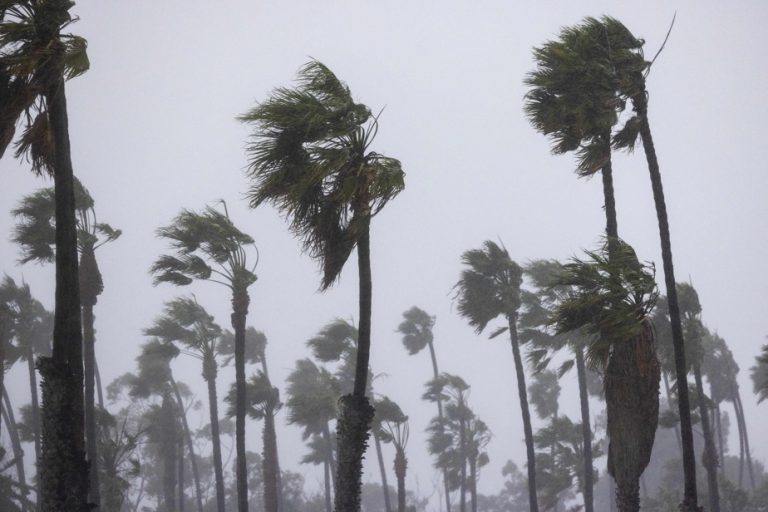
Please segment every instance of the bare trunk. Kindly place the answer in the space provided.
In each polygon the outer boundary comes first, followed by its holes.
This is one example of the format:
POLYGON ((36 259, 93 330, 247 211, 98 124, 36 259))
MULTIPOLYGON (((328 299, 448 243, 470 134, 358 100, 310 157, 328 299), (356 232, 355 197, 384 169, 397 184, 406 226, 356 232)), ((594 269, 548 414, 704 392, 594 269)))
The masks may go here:
POLYGON ((279 470, 277 465, 276 434, 274 426, 274 411, 270 409, 266 414, 263 431, 263 482, 265 508, 266 512, 278 512, 279 506, 279 499, 278 482, 279 470))
MULTIPOLYGON (((443 483, 445 495, 446 508, 446 512, 451 512, 450 492, 447 471, 443 469, 443 483)), ((436 355, 433 343, 430 339, 428 343, 433 370, 433 376, 436 380, 439 375, 438 367, 436 359, 436 355)), ((443 412, 442 401, 438 396, 437 400, 438 416, 441 420, 440 424, 443 425, 443 412)))
POLYGON ((85 389, 85 426, 87 457, 89 468, 89 502, 100 508, 99 477, 96 416, 95 411, 95 393, 94 382, 95 348, 94 325, 93 304, 83 296, 84 303, 82 307, 83 335, 84 371, 85 389))
POLYGON ((178 405, 179 413, 190 458, 193 478, 195 485, 197 506, 198 512, 203 512, 202 495, 198 469, 192 438, 183 404, 182 398, 175 380, 171 377, 171 383, 178 405))
MULTIPOLYGON (((467 460, 468 462, 467 451, 466 428, 465 420, 462 418, 459 425, 460 435, 460 457, 461 461, 460 476, 460 512, 466 512, 467 475, 467 460)), ((463 409, 464 405, 460 400, 459 407, 463 409)))
POLYGON ((217 512, 226 512, 225 501, 225 495, 219 426, 218 413, 218 407, 216 387, 216 363, 211 356, 204 361, 204 379, 207 381, 209 405, 214 469, 216 485, 216 490, 217 512))
MULTIPOLYGON (((31 347, 27 348, 27 358, 32 408, 32 424, 34 438, 35 460, 35 464, 36 472, 39 472, 39 466, 41 458, 41 450, 40 413, 38 397, 38 389, 36 374, 34 366, 34 354, 31 347)), ((39 489, 36 489, 37 493, 36 508, 39 512, 41 508, 41 501, 39 495, 39 489)))
POLYGON ((182 435, 179 435, 177 442, 178 468, 178 508, 179 512, 184 512, 185 504, 185 495, 184 491, 185 485, 185 474, 184 451, 184 440, 182 435))
POLYGON ((331 486, 330 477, 331 470, 329 461, 325 460, 323 465, 324 467, 324 479, 325 501, 325 506, 326 512, 332 512, 331 486))
MULTIPOLYGON (((275 412, 274 408, 270 408, 267 412, 265 419, 265 429, 269 428, 271 432, 270 441, 270 447, 271 455, 274 460, 270 464, 271 468, 270 470, 274 476, 274 483, 277 502, 277 510, 281 511, 283 507, 283 494, 281 472, 279 461, 275 423, 275 412)), ((264 353, 262 359, 262 370, 270 386, 271 386, 266 358, 266 353, 264 353)), ((264 450, 266 454, 267 447, 265 444, 264 450)), ((265 475, 265 482, 268 480, 265 475)), ((265 466, 265 471, 268 469, 265 466)))
POLYGON ((380 474, 382 482, 382 487, 385 505, 385 512, 392 512, 386 473, 380 438, 374 429, 373 435, 377 454, 380 474))
POLYGON ((584 499, 584 508, 585 512, 593 512, 593 472, 591 423, 589 409, 589 401, 586 380, 586 368, 584 360, 583 349, 580 347, 575 348, 577 372, 579 385, 582 425, 583 451, 584 453, 584 465, 583 469, 584 473, 583 483, 584 487, 583 495, 584 499))
MULTIPOLYGON (((666 372, 662 371, 663 381, 665 386, 665 390, 669 408, 672 412, 673 409, 671 401, 671 392, 668 378, 666 372)), ((674 426, 674 431, 678 448, 678 449, 682 455, 682 448, 680 432, 679 424, 677 422, 674 426)))
POLYGON ((694 361, 693 366, 694 375, 696 386, 698 407, 700 416, 705 447, 702 458, 702 462, 707 474, 708 484, 709 504, 711 512, 720 512, 720 502, 717 475, 717 469, 718 463, 715 444, 714 443, 708 409, 706 403, 704 392, 700 366, 698 361, 694 361))
MULTIPOLYGON (((3 399, 5 406, 2 411, 4 420, 8 431, 15 461, 17 475, 20 486, 20 492, 26 495, 26 481, 24 463, 24 453, 22 447, 15 420, 13 409, 7 390, 3 389, 3 399)), ((26 500, 21 500, 22 511, 27 511, 26 500)))
POLYGON ((249 303, 249 297, 246 289, 235 289, 233 293, 232 302, 233 312, 231 318, 232 325, 235 332, 235 369, 236 391, 236 419, 235 426, 236 448, 236 467, 237 489, 238 512, 248 512, 248 482, 245 440, 246 392, 245 361, 245 339, 246 319, 249 303))
POLYGON ((406 497, 405 480, 407 469, 407 460, 403 448, 398 446, 396 449, 396 454, 394 463, 394 467, 397 483, 398 512, 405 512, 406 508, 406 497))

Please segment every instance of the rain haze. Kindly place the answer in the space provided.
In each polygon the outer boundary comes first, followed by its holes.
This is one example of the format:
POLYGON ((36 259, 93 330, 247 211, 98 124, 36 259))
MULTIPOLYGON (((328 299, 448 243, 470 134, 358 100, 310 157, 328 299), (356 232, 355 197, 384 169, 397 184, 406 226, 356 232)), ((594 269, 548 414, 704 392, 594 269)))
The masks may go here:
MULTIPOLYGON (((768 404, 759 405, 748 373, 768 336, 768 183, 763 126, 768 115, 767 4, 763 2, 660 2, 345 1, 221 2, 135 0, 128 2, 78 2, 72 11, 80 20, 66 29, 87 39, 91 70, 66 84, 74 172, 93 196, 99 220, 123 231, 120 238, 97 251, 105 288, 95 308, 96 356, 104 386, 135 368, 145 334, 168 300, 193 294, 222 327, 230 328, 230 290, 214 283, 198 281, 184 287, 153 285, 150 267, 170 246, 156 234, 184 208, 196 211, 225 202, 233 223, 254 238, 258 251, 257 281, 251 286, 247 324, 265 333, 271 380, 286 401, 286 380, 300 359, 312 356, 305 343, 334 318, 359 321, 357 257, 353 251, 337 283, 319 292, 322 274, 280 213, 269 204, 249 209, 246 145, 254 128, 236 119, 281 87, 294 87, 298 69, 312 58, 323 63, 348 85, 355 100, 380 113, 373 151, 401 160, 406 186, 370 223, 373 304, 370 364, 375 394, 391 397, 409 417, 407 490, 429 500, 425 510, 445 510, 441 475, 427 449, 426 429, 437 408, 421 398, 433 371, 426 351, 409 356, 397 329, 406 310, 416 305, 435 317, 434 342, 440 370, 461 376, 471 387, 468 403, 493 433, 477 486, 480 494, 497 495, 504 483, 502 469, 510 459, 525 473, 526 451, 513 358, 507 333, 489 340, 500 318, 479 335, 458 312, 455 286, 464 267, 460 255, 489 239, 505 246, 511 258, 522 265, 539 258, 565 260, 599 246, 606 227, 601 177, 577 178, 574 154, 551 155, 551 140, 536 131, 524 114, 525 76, 535 69, 532 50, 588 16, 614 16, 645 42, 646 59, 662 46, 674 14, 677 19, 667 42, 648 74, 649 117, 664 182, 677 281, 691 282, 699 293, 703 324, 726 340, 740 369, 739 380, 753 459, 768 464, 768 404)), ((657 218, 642 145, 633 153, 613 152, 613 171, 619 233, 643 261, 654 262, 660 293, 665 294, 657 218)), ((23 196, 54 182, 35 175, 8 150, 0 165, 0 271, 29 285, 33 295, 52 311, 54 304, 54 265, 19 264, 20 249, 10 238, 16 221, 10 212, 23 196)), ((307 451, 300 427, 288 424, 285 406, 276 416, 280 466, 304 476, 306 494, 323 493, 323 465, 300 464, 307 451)), ((206 389, 197 360, 180 356, 171 363, 177 380, 187 383, 203 408, 189 413, 190 428, 202 428, 209 422, 206 389)), ((560 413, 580 422, 579 396, 575 370, 561 377, 560 413)), ((25 364, 8 370, 4 381, 16 408, 30 400, 25 364)), ((262 453, 261 422, 250 419, 246 422, 247 449, 262 453)), ((234 379, 234 366, 219 367, 220 416, 227 410, 223 398, 234 379)), ((375 449, 368 447, 363 482, 381 483, 375 449)), ((739 440, 733 419, 727 450, 738 458, 739 440)), ((384 453, 391 486, 394 448, 385 444, 384 453)), ((606 478, 606 456, 594 460, 601 479, 606 478)), ((31 444, 25 443, 28 474, 34 474, 31 444)), ((591 398, 593 419, 605 408, 602 400, 591 398)), ((534 431, 547 423, 532 412, 534 431)), ((222 441, 226 457, 235 437, 222 441)), ((233 475, 234 454, 226 470, 233 475)))

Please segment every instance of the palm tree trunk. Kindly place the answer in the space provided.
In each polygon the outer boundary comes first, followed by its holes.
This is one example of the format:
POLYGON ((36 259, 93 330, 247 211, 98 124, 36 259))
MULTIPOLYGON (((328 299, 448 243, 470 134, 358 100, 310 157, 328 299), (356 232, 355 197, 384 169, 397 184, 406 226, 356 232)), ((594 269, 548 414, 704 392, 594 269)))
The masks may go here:
POLYGON ((207 383, 209 403, 213 458, 216 488, 217 512, 226 512, 225 501, 225 493, 219 428, 217 395, 215 377, 216 379, 216 365, 215 360, 211 357, 207 357, 204 361, 203 375, 207 383))
POLYGON ((720 502, 717 475, 717 456, 709 416, 709 412, 706 405, 700 366, 699 361, 694 361, 693 366, 694 376, 696 385, 698 406, 704 439, 705 447, 702 462, 707 473, 708 483, 709 506, 711 512, 720 512, 720 502))
POLYGON ((84 293, 80 295, 83 299, 82 310, 83 335, 84 374, 85 384, 85 425, 87 456, 89 467, 89 501, 98 508, 100 504, 97 437, 97 432, 95 412, 95 394, 94 383, 95 347, 93 303, 84 293))
MULTIPOLYGON (((467 454, 466 427, 465 421, 462 417, 460 421, 460 459, 461 463, 460 474, 460 512, 466 512, 467 475, 466 467, 468 459, 467 454)), ((459 407, 463 409, 464 405, 460 400, 459 407)))
POLYGON ((584 478, 583 482, 584 486, 584 512, 594 512, 593 503, 593 477, 592 442, 591 423, 589 409, 589 401, 586 380, 586 369, 582 347, 575 347, 577 374, 579 385, 582 425, 583 448, 584 458, 584 478))
POLYGON ((517 329, 516 325, 517 319, 517 314, 513 313, 508 316, 508 323, 517 379, 519 399, 523 422, 527 454, 528 492, 529 492, 530 512, 538 512, 539 508, 536 492, 537 488, 536 483, 536 478, 535 455, 530 413, 527 397, 527 390, 524 369, 520 352, 517 329))
POLYGON ((94 362, 94 375, 96 386, 97 395, 98 403, 100 409, 104 409, 104 404, 103 389, 98 363, 95 359, 94 362))
POLYGON ((171 383, 178 406, 179 413, 183 428, 189 456, 191 462, 192 474, 195 485, 197 505, 198 512, 203 512, 202 493, 198 469, 193 442, 181 396, 178 386, 175 380, 172 376, 170 382, 171 383))
MULTIPOLYGON (((671 399, 671 391, 667 374, 665 371, 662 371, 663 383, 664 381, 666 395, 668 403, 668 407, 673 410, 671 399)), ((680 452, 682 455, 682 448, 680 432, 679 426, 676 422, 674 429, 677 445, 680 452)))
MULTIPOLYGON (((3 389, 3 399, 5 406, 2 412, 10 438, 15 461, 17 475, 19 480, 20 488, 20 492, 26 494, 26 482, 24 464, 24 455, 19 435, 17 428, 13 408, 7 390, 3 389)), ((21 501, 22 510, 26 512, 26 499, 21 501)))
POLYGON ((324 470, 324 480, 325 502, 325 506, 326 512, 331 512, 332 510, 331 489, 330 464, 327 460, 323 462, 324 470))
MULTIPOLYGON (((31 396, 32 412, 32 424, 34 438, 35 460, 35 465, 36 471, 39 471, 39 466, 41 458, 40 420, 40 415, 36 374, 34 366, 34 354, 31 346, 27 348, 27 361, 31 396)), ((37 505, 36 509, 39 510, 41 505, 39 497, 39 488, 37 491, 38 495, 36 501, 37 505)))
POLYGON ((370 257, 370 235, 369 230, 370 220, 366 220, 361 228, 362 232, 357 242, 359 281, 359 324, 354 386, 352 394, 339 398, 339 412, 337 426, 338 455, 337 474, 337 489, 335 497, 335 512, 358 512, 360 508, 360 500, 363 458, 367 447, 370 425, 374 415, 374 409, 366 396, 371 338, 372 288, 370 257))
MULTIPOLYGON (((52 357, 39 359, 39 368, 42 378, 42 439, 40 477, 42 509, 56 511, 87 511, 88 467, 86 461, 83 421, 84 413, 82 341, 81 327, 76 223, 74 193, 74 179, 70 151, 64 78, 57 78, 45 93, 49 122, 54 141, 54 181, 56 234, 55 238, 56 278, 54 326, 52 357)), ((53 71, 61 77, 60 56, 52 65, 53 71)))
POLYGON ((246 392, 245 361, 245 339, 246 319, 249 303, 249 297, 246 289, 235 288, 233 292, 232 302, 233 312, 231 318, 232 326, 235 332, 235 349, 236 409, 235 435, 236 439, 236 468, 238 512, 248 512, 247 463, 246 459, 245 438, 246 392))
POLYGON ((263 483, 265 508, 266 512, 278 512, 279 506, 278 477, 279 471, 277 464, 276 435, 274 425, 274 412, 270 407, 266 412, 263 430, 263 483))
POLYGON ((397 483, 398 512, 405 512, 406 508, 406 499, 405 480, 407 468, 407 460, 403 448, 397 445, 396 450, 396 454, 394 463, 394 467, 397 483))
POLYGON ((751 489, 754 489, 756 484, 755 480, 753 467, 746 424, 745 419, 744 411, 738 386, 735 386, 735 400, 738 404, 738 416, 737 418, 741 425, 743 431, 745 452, 748 472, 750 479, 751 489))
MULTIPOLYGON (((442 473, 443 475, 443 481, 446 505, 446 512, 451 512, 450 491, 448 480, 447 470, 444 469, 442 473)), ((439 375, 434 346, 431 340, 428 343, 433 370, 433 375, 434 379, 437 379, 439 375)), ((437 400, 438 414, 441 426, 443 423, 443 413, 442 400, 438 396, 437 400)))
POLYGON ((743 477, 745 458, 745 454, 744 431, 743 433, 741 422, 739 421, 738 406, 735 400, 735 397, 732 397, 732 400, 734 408, 734 414, 737 425, 738 432, 739 436, 739 446, 740 450, 739 457, 739 471, 738 482, 739 488, 743 489, 743 477))
POLYGON ((177 464, 175 430, 175 413, 169 393, 165 393, 162 404, 162 423, 160 427, 162 430, 162 435, 159 449, 162 459, 162 476, 163 502, 164 508, 160 509, 166 512, 176 512, 175 487, 176 489, 176 466, 177 464))
MULTIPOLYGON (((4 374, 5 372, 6 344, 5 340, 9 338, 11 326, 10 313, 6 305, 0 302, 0 396, 5 395, 4 374)), ((3 405, 0 399, 0 416, 2 416, 3 410, 3 405)), ((0 435, 2 431, 2 421, 0 421, 0 435)), ((32 370, 34 376, 34 366, 32 370)), ((35 384, 35 392, 37 386, 35 384)), ((37 460, 39 462, 39 456, 37 460)))
POLYGON ((185 485, 185 475, 184 452, 184 440, 182 435, 179 435, 177 442, 178 468, 178 508, 179 512, 184 512, 185 504, 185 495, 184 491, 185 485))
POLYGON ((470 459, 470 475, 469 480, 470 488, 470 492, 471 512, 477 512, 477 457, 473 455, 470 459))
POLYGON ((384 497, 385 509, 386 512, 392 512, 386 473, 380 438, 375 430, 373 433, 377 455, 382 484, 382 488, 384 497))
POLYGON ((332 440, 328 423, 325 423, 323 432, 323 436, 327 447, 329 460, 329 466, 331 470, 331 480, 334 497, 338 490, 337 474, 336 470, 338 465, 336 460, 334 447, 332 443, 332 440))
POLYGON ((681 428, 684 481, 684 498, 681 508, 681 512, 699 512, 697 497, 696 467, 690 411, 690 402, 688 393, 687 366, 685 360, 685 349, 676 288, 668 218, 659 166, 649 124, 647 110, 647 96, 645 91, 632 98, 634 108, 640 120, 640 133, 648 166, 658 221, 663 265, 674 349, 679 413, 681 428))
POLYGON ((606 164, 602 167, 601 172, 604 196, 604 206, 606 218, 606 234, 609 238, 618 239, 617 217, 615 203, 615 199, 612 175, 612 164, 610 158, 610 131, 604 136, 608 149, 609 159, 606 164))

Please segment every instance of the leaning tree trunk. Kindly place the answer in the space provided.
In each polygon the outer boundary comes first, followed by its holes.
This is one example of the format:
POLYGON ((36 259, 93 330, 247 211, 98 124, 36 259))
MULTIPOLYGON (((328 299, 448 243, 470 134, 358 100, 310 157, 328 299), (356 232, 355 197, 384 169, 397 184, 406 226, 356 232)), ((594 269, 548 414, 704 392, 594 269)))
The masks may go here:
POLYGON ((184 432, 186 442, 192 469, 192 474, 195 485, 197 508, 198 512, 203 512, 202 495, 200 480, 194 447, 181 395, 176 381, 171 377, 170 383, 171 383, 178 406, 179 414, 184 432))
MULTIPOLYGON (((444 468, 442 472, 443 476, 443 483, 445 495, 446 507, 446 512, 451 512, 450 491, 447 470, 444 468)), ((432 340, 429 340, 428 345, 430 353, 433 370, 433 375, 434 379, 437 379, 439 375, 434 346, 432 340)), ((437 401, 438 413, 441 429, 443 424, 443 412, 442 401, 438 395, 437 401)))
POLYGON ((79 278, 83 334, 83 342, 85 398, 85 420, 86 450, 89 469, 89 501, 98 509, 100 505, 100 498, 96 414, 95 413, 95 367, 96 363, 95 352, 94 309, 98 296, 103 290, 102 278, 92 249, 82 251, 79 269, 80 273, 79 278))
MULTIPOLYGON (((461 418, 459 427, 460 441, 460 508, 460 512, 466 512, 467 475, 467 464, 468 458, 467 454, 466 423, 463 417, 461 418)), ((459 404, 460 410, 464 408, 464 404, 460 400, 459 404)))
POLYGON ((751 489, 755 488, 756 484, 753 466, 749 444, 749 439, 746 424, 743 405, 741 400, 738 386, 736 384, 735 389, 735 399, 738 404, 738 417, 743 429, 746 460, 747 462, 747 467, 750 479, 751 489))
MULTIPOLYGON (((7 390, 3 389, 3 397, 4 406, 2 413, 10 437, 14 460, 15 460, 16 470, 20 486, 20 492, 26 495, 26 481, 24 463, 24 455, 11 402, 7 390)), ((26 511, 26 497, 21 502, 22 511, 26 511)))
POLYGON ((263 432, 263 460, 262 464, 263 474, 264 503, 266 512, 278 512, 279 506, 278 480, 279 472, 277 464, 276 435, 274 423, 274 409, 269 405, 265 417, 263 432))
POLYGON ((475 452, 470 458, 469 464, 470 468, 469 484, 470 486, 470 494, 471 512, 477 512, 478 508, 477 497, 477 479, 478 475, 477 468, 477 455, 475 452))
POLYGON ((184 512, 185 506, 185 475, 184 452, 184 442, 183 435, 179 433, 177 441, 178 472, 178 512, 184 512))
POLYGON ((383 455, 380 438, 375 429, 373 434, 376 450, 380 474, 382 482, 382 487, 386 512, 392 512, 387 479, 383 455))
MULTIPOLYGON (((82 337, 81 329, 77 242, 74 191, 74 179, 71 161, 64 79, 57 78, 45 93, 50 128, 54 144, 54 162, 56 290, 52 357, 39 359, 38 366, 42 379, 42 441, 40 473, 41 509, 60 512, 85 512, 91 509, 87 504, 88 490, 88 467, 85 455, 83 419, 84 415, 82 337)), ((62 78, 61 57, 52 59, 50 72, 62 78)), ((51 34, 55 53, 63 52, 57 34, 51 34)))
POLYGON ((371 337, 372 285, 370 259, 369 218, 361 228, 362 233, 357 241, 359 280, 359 320, 357 352, 353 393, 342 396, 339 400, 339 411, 337 425, 338 459, 337 468, 337 486, 335 498, 335 512, 358 512, 360 508, 360 500, 363 459, 367 446, 370 433, 369 429, 374 416, 374 409, 365 395, 367 383, 371 337))
MULTIPOLYGON (((35 458, 35 468, 39 471, 41 456, 40 421, 40 413, 38 397, 37 380, 34 365, 34 354, 31 346, 28 346, 26 355, 28 366, 29 381, 31 394, 32 414, 32 424, 34 440, 35 458)), ((37 505, 36 509, 40 511, 39 489, 36 501, 37 505)))
MULTIPOLYGON (((671 392, 667 375, 666 371, 662 371, 662 375, 669 409, 674 412, 671 399, 671 392)), ((678 449, 682 454, 681 436, 679 426, 676 422, 674 426, 674 431, 678 448, 678 449)))
POLYGON ((159 450, 162 461, 162 478, 163 500, 163 508, 160 509, 166 512, 176 512, 176 502, 175 498, 176 480, 177 473, 176 472, 177 456, 176 451, 176 426, 174 409, 169 393, 166 393, 163 398, 162 406, 162 419, 159 426, 160 431, 158 435, 159 443, 159 450))
POLYGON ((584 465, 583 469, 584 473, 583 485, 584 509, 585 512, 593 512, 593 475, 592 442, 591 423, 590 419, 588 394, 586 380, 586 369, 582 347, 575 347, 576 362, 579 387, 582 423, 582 431, 584 459, 584 465))
POLYGON ((246 392, 245 361, 245 340, 246 320, 249 303, 249 297, 247 290, 236 286, 233 290, 231 323, 235 333, 235 345, 234 349, 235 361, 236 396, 236 418, 235 427, 236 449, 236 471, 238 512, 248 512, 248 482, 245 440, 246 392))
POLYGON ((719 459, 720 463, 719 465, 721 476, 721 478, 726 478, 725 469, 725 462, 724 453, 723 438, 720 406, 718 402, 715 405, 714 413, 716 416, 716 424, 718 443, 718 447, 719 459))
POLYGON ((212 445, 213 455, 213 459, 216 487, 217 512, 226 512, 222 457, 221 453, 216 384, 215 380, 217 371, 216 367, 216 363, 212 356, 208 356, 204 360, 203 378, 207 382, 209 405, 212 445))
POLYGON ((685 350, 674 271, 668 218, 659 166, 650 129, 647 112, 647 92, 643 91, 632 98, 633 107, 637 114, 640 122, 640 134, 648 166, 658 221, 665 281, 672 332, 678 397, 678 409, 681 427, 684 482, 684 497, 681 507, 681 512, 699 512, 697 493, 696 471, 687 376, 687 366, 685 360, 685 350))
POLYGON ((697 404, 699 411, 704 439, 705 448, 702 458, 702 462, 707 474, 710 512, 720 512, 720 502, 717 475, 717 468, 718 464, 716 447, 715 447, 709 415, 704 392, 700 366, 698 361, 694 361, 693 366, 697 395, 697 404))
POLYGON ((610 438, 608 453, 608 471, 617 483, 616 500, 619 512, 638 512, 640 508, 639 480, 650 459, 658 422, 659 403, 660 367, 656 354, 652 325, 646 321, 640 334, 633 339, 614 342, 604 379, 605 398, 607 409, 607 432, 610 438))
POLYGON ((520 352, 517 329, 517 313, 513 313, 508 316, 508 323, 516 373, 519 399, 523 422, 527 454, 528 489, 530 508, 530 512, 538 512, 539 508, 538 505, 536 481, 535 453, 530 415, 524 369, 520 352))
POLYGON ((397 445, 396 450, 396 454, 394 463, 394 467, 397 483, 398 512, 405 512, 406 506, 406 499, 405 480, 407 469, 407 459, 403 447, 397 445))

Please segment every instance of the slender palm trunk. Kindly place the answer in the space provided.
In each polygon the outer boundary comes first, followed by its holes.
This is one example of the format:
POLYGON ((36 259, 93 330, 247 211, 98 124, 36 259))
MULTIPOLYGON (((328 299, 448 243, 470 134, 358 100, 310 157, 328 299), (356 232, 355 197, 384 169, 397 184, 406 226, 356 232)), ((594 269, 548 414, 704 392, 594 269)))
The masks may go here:
POLYGON ((97 395, 98 403, 100 409, 104 409, 104 404, 103 389, 98 363, 95 359, 94 362, 94 375, 96 386, 97 395))
POLYGON ((279 473, 277 467, 276 434, 274 426, 274 412, 271 407, 266 411, 263 433, 263 482, 265 508, 266 512, 278 512, 279 506, 278 477, 279 473))
POLYGON ((719 460, 720 462, 719 467, 721 475, 721 478, 726 478, 725 469, 724 448, 721 418, 720 406, 718 402, 715 405, 714 413, 716 416, 716 423, 715 423, 717 430, 718 446, 719 460))
POLYGON ((618 238, 617 218, 612 173, 612 163, 610 159, 610 130, 604 137, 608 147, 609 159, 605 165, 601 168, 601 172, 604 196, 604 207, 606 218, 606 235, 610 238, 618 238))
MULTIPOLYGON (((24 456, 12 406, 7 390, 3 389, 3 401, 5 405, 2 412, 3 416, 9 435, 15 461, 17 475, 20 486, 21 492, 26 494, 26 480, 24 464, 24 456)), ((27 511, 26 500, 21 500, 22 511, 27 511)))
POLYGON ((162 418, 160 438, 161 439, 159 449, 162 459, 162 474, 163 502, 164 508, 160 509, 166 512, 176 512, 176 498, 175 494, 177 473, 176 472, 177 459, 176 450, 175 414, 169 392, 163 396, 162 409, 162 418))
MULTIPOLYGON (((36 472, 39 472, 39 466, 41 458, 40 419, 40 415, 36 374, 34 366, 34 354, 32 348, 28 346, 26 355, 28 367, 29 381, 31 394, 33 433, 34 437, 35 463, 36 472)), ((39 488, 37 491, 38 497, 36 510, 40 510, 39 488)))
POLYGON ((536 478, 535 455, 530 413, 527 397, 527 390, 524 369, 520 352, 516 322, 517 322, 517 313, 511 313, 508 317, 508 321, 512 348, 517 379, 519 399, 523 422, 527 454, 528 492, 529 492, 530 512, 538 512, 539 508, 536 492, 537 488, 536 483, 536 478))
MULTIPOLYGON (((461 463, 460 474, 460 512, 466 512, 467 477, 467 451, 466 428, 465 420, 461 418, 459 427, 460 439, 460 459, 461 463)), ((460 400, 459 405, 462 410, 464 405, 460 400)))
POLYGON ((176 381, 172 376, 170 381, 178 406, 179 414, 184 431, 184 435, 186 442, 191 464, 192 474, 195 485, 197 508, 198 512, 203 512, 202 493, 198 469, 194 446, 186 415, 183 404, 182 398, 176 381))
POLYGON ((669 225, 660 171, 648 120, 646 91, 644 91, 632 98, 634 108, 640 120, 640 134, 648 166, 658 221, 666 289, 671 323, 677 384, 678 406, 681 428, 684 481, 684 498, 681 508, 681 512, 699 512, 697 491, 695 458, 690 411, 690 402, 688 393, 687 366, 685 360, 685 349, 674 272, 669 225))
MULTIPOLYGON (((9 339, 11 326, 10 312, 6 305, 0 302, 0 396, 5 395, 4 377, 6 352, 5 354, 6 344, 5 340, 9 339)), ((0 416, 2 415, 4 407, 0 399, 0 416)), ((2 431, 2 421, 0 421, 0 435, 2 431)), ((34 367, 32 370, 34 376, 34 367)), ((35 385, 35 393, 36 391, 36 383, 35 385)), ((39 456, 37 460, 39 461, 39 456)))
POLYGON ((248 512, 247 463, 246 459, 245 438, 246 392, 245 361, 245 339, 246 319, 249 303, 249 297, 246 289, 235 288, 233 292, 232 302, 233 312, 231 318, 232 325, 235 332, 235 367, 236 389, 236 423, 235 427, 236 447, 236 469, 238 512, 248 512))
POLYGON ((89 502, 100 508, 99 477, 96 418, 95 411, 95 380, 94 376, 95 358, 95 345, 93 304, 83 296, 82 314, 83 330, 83 344, 85 391, 85 426, 87 458, 89 466, 89 502))
POLYGON ((178 508, 179 512, 184 512, 185 504, 185 495, 184 491, 185 485, 185 472, 184 449, 184 440, 182 435, 179 435, 177 441, 178 469, 178 508))
POLYGON ((405 480, 407 469, 407 459, 404 450, 402 446, 396 446, 396 454, 394 463, 394 467, 397 483, 398 512, 405 512, 406 508, 406 499, 405 480))
POLYGON ((331 482, 334 496, 338 492, 337 467, 338 466, 334 448, 328 423, 325 423, 324 427, 323 436, 326 444, 329 460, 329 466, 331 470, 331 482))
POLYGON ((592 442, 591 423, 589 409, 589 402, 586 381, 586 369, 582 347, 575 347, 576 362, 579 387, 581 411, 584 461, 583 472, 584 470, 584 489, 583 493, 584 501, 584 512, 594 512, 593 503, 593 477, 592 442))
POLYGON ((470 473, 469 480, 470 490, 470 494, 471 512, 477 512, 477 458, 476 454, 470 457, 469 465, 470 473))
POLYGON ((382 488, 384 497, 385 509, 386 512, 392 512, 387 479, 380 438, 376 431, 374 429, 373 434, 377 455, 380 474, 382 482, 382 488))
POLYGON ((738 407, 737 420, 740 422, 744 437, 744 445, 748 472, 750 479, 751 489, 754 489, 756 484, 753 466, 749 444, 749 439, 746 424, 743 406, 740 396, 738 386, 735 386, 735 403, 738 403, 738 407))
POLYGON ((207 357, 204 361, 204 379, 207 381, 210 417, 214 471, 215 475, 216 487, 217 512, 226 512, 225 501, 225 493, 219 428, 217 395, 215 377, 216 379, 216 364, 212 357, 207 357))
POLYGON ((737 425, 738 432, 739 436, 739 447, 740 451, 739 456, 739 469, 738 482, 739 488, 743 489, 743 477, 745 458, 745 451, 744 434, 741 423, 738 418, 739 418, 738 411, 738 406, 735 400, 735 397, 732 397, 732 400, 734 408, 734 414, 737 425))
MULTIPOLYGON (((70 150, 64 79, 60 78, 53 82, 45 94, 50 126, 53 134, 55 151, 54 162, 54 178, 56 237, 55 235, 56 280, 53 348, 51 358, 40 358, 38 365, 42 378, 42 439, 40 477, 42 509, 54 511, 88 511, 88 467, 85 455, 82 338, 81 326, 76 223, 74 193, 74 181, 70 150)), ((61 76, 61 64, 54 62, 52 71, 61 76)))
POLYGON ((370 257, 370 235, 369 231, 370 219, 361 228, 363 232, 357 242, 359 281, 359 317, 358 340, 353 394, 341 397, 339 401, 339 415, 337 425, 338 455, 337 480, 337 489, 335 497, 335 512, 358 512, 360 508, 360 500, 363 458, 367 447, 370 425, 374 415, 374 409, 366 396, 371 338, 372 289, 370 257))
MULTIPOLYGON (((450 491, 448 480, 447 470, 443 469, 443 483, 445 495, 446 507, 446 512, 451 512, 450 491)), ((434 346, 432 341, 430 339, 428 346, 430 353, 433 370, 433 375, 434 379, 437 379, 439 375, 434 346)), ((438 414, 440 421, 441 427, 443 424, 443 413, 442 400, 438 396, 437 400, 438 414)))
MULTIPOLYGON (((669 409, 673 410, 671 395, 671 391, 667 374, 665 371, 662 371, 662 375, 669 409)), ((679 424, 676 423, 674 426, 674 431, 678 448, 678 450, 682 455, 682 448, 680 431, 679 424)))
POLYGON ((719 491, 717 477, 717 457, 706 400, 704 394, 700 365, 698 361, 693 361, 693 369, 696 386, 698 407, 700 416, 705 446, 702 462, 707 473, 709 501, 709 507, 711 512, 720 512, 720 504, 719 491))
POLYGON ((331 479, 330 475, 331 471, 330 464, 328 460, 323 462, 324 472, 324 476, 325 506, 326 512, 332 512, 331 486, 331 479))

